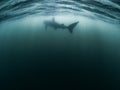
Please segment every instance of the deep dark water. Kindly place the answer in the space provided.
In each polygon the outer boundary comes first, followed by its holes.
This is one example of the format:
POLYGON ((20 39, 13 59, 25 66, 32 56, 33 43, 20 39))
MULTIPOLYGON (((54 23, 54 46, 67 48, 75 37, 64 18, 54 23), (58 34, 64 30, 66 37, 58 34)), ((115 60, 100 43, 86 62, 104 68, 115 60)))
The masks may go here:
POLYGON ((111 26, 111 24, 103 23, 102 25, 93 21, 86 20, 87 24, 82 22, 77 26, 72 35, 66 30, 63 31, 60 29, 56 31, 49 27, 47 31, 44 29, 44 25, 39 22, 40 20, 31 24, 25 22, 32 22, 28 19, 24 22, 20 21, 21 22, 15 21, 6 23, 1 26, 0 43, 1 41, 0 48, 0 69, 1 73, 0 78, 0 84, 1 90, 10 89, 20 90, 37 89, 43 90, 45 89, 50 90, 48 89, 59 90, 86 90, 90 89, 97 90, 119 90, 120 88, 120 51, 119 30, 116 25, 111 26))

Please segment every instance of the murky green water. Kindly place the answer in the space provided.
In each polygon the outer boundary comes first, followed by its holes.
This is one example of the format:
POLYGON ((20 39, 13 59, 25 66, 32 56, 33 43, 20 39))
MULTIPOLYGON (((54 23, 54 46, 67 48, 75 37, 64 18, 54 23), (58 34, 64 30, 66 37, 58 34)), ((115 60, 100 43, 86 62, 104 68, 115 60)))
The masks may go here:
POLYGON ((79 21, 79 24, 75 28, 72 34, 67 30, 60 29, 56 30, 50 27, 46 31, 43 22, 46 19, 52 19, 49 17, 31 17, 20 20, 12 21, 1 24, 0 33, 0 68, 1 76, 0 74, 1 87, 6 88, 10 90, 10 88, 17 90, 30 89, 36 90, 40 87, 40 90, 48 89, 63 90, 70 90, 68 89, 77 90, 86 90, 90 89, 101 90, 119 90, 120 80, 120 32, 119 25, 115 25, 107 23, 100 21, 95 21, 83 17, 57 16, 55 18, 57 22, 63 23, 67 25, 74 21, 79 21))

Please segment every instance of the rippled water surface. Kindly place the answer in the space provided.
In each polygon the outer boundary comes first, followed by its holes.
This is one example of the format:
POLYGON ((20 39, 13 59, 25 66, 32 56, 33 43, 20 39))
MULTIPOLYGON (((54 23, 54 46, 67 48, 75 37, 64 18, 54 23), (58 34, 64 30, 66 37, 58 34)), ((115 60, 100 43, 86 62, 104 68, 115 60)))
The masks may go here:
POLYGON ((0 3, 0 21, 6 20, 12 18, 18 17, 22 17, 30 15, 37 15, 35 14, 44 15, 51 15, 70 14, 84 16, 95 19, 98 19, 106 21, 116 22, 120 23, 120 1, 118 0, 1 0, 0 3))

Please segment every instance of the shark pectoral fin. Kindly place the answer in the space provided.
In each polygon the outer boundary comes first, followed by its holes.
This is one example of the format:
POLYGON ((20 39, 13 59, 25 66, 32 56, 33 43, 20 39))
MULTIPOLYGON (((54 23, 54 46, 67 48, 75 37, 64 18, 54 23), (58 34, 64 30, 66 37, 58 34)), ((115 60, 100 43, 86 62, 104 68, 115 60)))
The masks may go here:
POLYGON ((57 30, 56 26, 55 28, 54 26, 54 30, 57 30))
POLYGON ((45 26, 45 30, 47 30, 48 26, 46 24, 45 26))

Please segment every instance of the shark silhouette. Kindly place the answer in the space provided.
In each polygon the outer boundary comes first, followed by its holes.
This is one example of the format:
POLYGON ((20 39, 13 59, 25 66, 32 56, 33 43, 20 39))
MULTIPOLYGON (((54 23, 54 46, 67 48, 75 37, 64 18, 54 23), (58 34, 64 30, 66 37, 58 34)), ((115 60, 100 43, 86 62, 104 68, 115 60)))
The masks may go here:
POLYGON ((78 21, 73 23, 68 26, 63 25, 65 24, 60 24, 56 22, 54 18, 50 21, 49 20, 45 21, 44 22, 46 31, 48 26, 51 27, 52 27, 56 30, 57 29, 68 29, 70 33, 72 33, 74 28, 75 28, 75 26, 80 22, 78 21))

